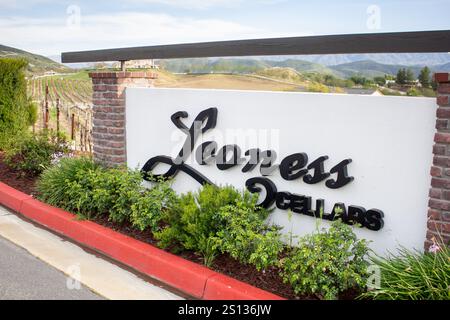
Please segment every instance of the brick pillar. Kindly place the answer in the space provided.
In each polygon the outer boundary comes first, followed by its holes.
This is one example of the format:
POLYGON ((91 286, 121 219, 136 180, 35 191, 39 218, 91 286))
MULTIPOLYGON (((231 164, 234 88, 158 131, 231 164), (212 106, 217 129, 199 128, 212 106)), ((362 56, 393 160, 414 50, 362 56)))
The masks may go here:
POLYGON ((157 79, 157 74, 146 72, 93 72, 88 75, 92 78, 93 86, 93 145, 94 159, 108 166, 126 164, 126 143, 125 120, 125 89, 128 87, 153 87, 153 79, 157 79))
POLYGON ((432 177, 431 188, 429 194, 429 204, 427 228, 427 238, 425 242, 425 249, 427 249, 432 242, 433 237, 439 240, 439 233, 443 240, 448 246, 450 239, 450 73, 437 73, 433 76, 437 84, 437 101, 438 107, 436 117, 436 131, 434 139, 433 154, 433 164, 430 173, 432 177))

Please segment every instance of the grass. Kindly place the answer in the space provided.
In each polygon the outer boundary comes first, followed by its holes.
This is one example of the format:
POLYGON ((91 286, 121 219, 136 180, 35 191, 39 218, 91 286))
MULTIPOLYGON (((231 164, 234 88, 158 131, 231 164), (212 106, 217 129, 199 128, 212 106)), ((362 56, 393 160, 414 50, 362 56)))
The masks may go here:
POLYGON ((442 244, 436 253, 412 251, 402 248, 399 251, 395 256, 391 255, 386 258, 376 257, 372 258, 372 262, 380 268, 380 273, 381 279, 380 288, 369 291, 361 296, 367 298, 383 300, 450 300, 450 251, 446 244, 442 244))

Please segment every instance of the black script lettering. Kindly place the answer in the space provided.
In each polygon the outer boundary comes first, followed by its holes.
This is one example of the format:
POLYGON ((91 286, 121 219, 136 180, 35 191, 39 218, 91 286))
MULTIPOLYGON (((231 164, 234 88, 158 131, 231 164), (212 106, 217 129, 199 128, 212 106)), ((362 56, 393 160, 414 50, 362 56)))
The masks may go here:
POLYGON ((254 177, 246 180, 246 186, 249 191, 253 193, 260 193, 263 191, 261 187, 257 187, 260 185, 264 187, 265 195, 264 199, 257 204, 260 206, 266 208, 270 208, 273 204, 276 198, 277 193, 277 189, 274 183, 270 179, 263 177, 254 177))
POLYGON ((337 177, 336 180, 330 179, 326 181, 326 186, 332 189, 335 189, 340 188, 352 181, 353 181, 354 177, 349 177, 347 171, 347 165, 353 161, 351 159, 347 159, 342 161, 335 166, 329 171, 332 173, 337 173, 337 177))
POLYGON ((297 195, 295 194, 291 196, 290 208, 293 212, 308 215, 311 208, 311 197, 307 197, 302 195, 297 195))
POLYGON ((298 178, 302 176, 307 173, 308 169, 302 169, 307 165, 308 161, 308 157, 306 153, 296 153, 286 157, 281 161, 280 166, 280 173, 283 179, 288 180, 293 180, 298 178))
POLYGON ((363 207, 350 205, 348 208, 347 216, 345 218, 347 224, 359 224, 363 226, 364 226, 365 222, 365 219, 366 211, 363 207))
POLYGON ((275 151, 271 150, 267 150, 260 153, 260 156, 262 160, 260 167, 260 172, 263 176, 267 176, 271 174, 277 167, 278 166, 274 164, 277 158, 277 154, 275 151))
POLYGON ((276 207, 282 210, 286 210, 290 208, 290 200, 292 195, 288 192, 278 192, 276 196, 276 207))
POLYGON ((211 163, 214 159, 215 154, 217 146, 217 143, 214 141, 206 141, 199 146, 196 151, 196 159, 197 163, 201 165, 205 165, 211 163))
POLYGON ((216 165, 219 170, 226 170, 235 166, 241 163, 242 162, 241 155, 241 150, 239 146, 235 145, 224 145, 219 151, 216 158, 216 165), (228 153, 232 154, 231 158, 228 161, 227 158, 228 153))
POLYGON ((318 183, 322 181, 330 176, 330 173, 325 172, 324 167, 324 161, 328 159, 328 156, 321 156, 309 164, 307 168, 309 170, 314 170, 314 175, 308 174, 303 177, 303 181, 308 184, 314 184, 318 183))
POLYGON ((371 230, 376 231, 380 230, 383 227, 384 223, 383 219, 384 215, 384 214, 381 210, 375 209, 371 209, 366 212, 364 224, 365 227, 371 230))
POLYGON ((256 148, 252 148, 254 149, 250 149, 245 152, 245 156, 250 156, 250 158, 248 162, 246 163, 242 169, 242 172, 248 172, 253 170, 258 164, 260 160, 260 149, 256 148))

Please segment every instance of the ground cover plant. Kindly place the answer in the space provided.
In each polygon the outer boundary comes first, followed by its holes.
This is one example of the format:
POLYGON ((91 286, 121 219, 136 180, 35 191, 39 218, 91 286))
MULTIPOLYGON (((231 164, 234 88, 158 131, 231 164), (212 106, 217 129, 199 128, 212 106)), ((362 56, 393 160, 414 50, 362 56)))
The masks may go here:
POLYGON ((357 239, 351 227, 338 221, 334 222, 329 230, 318 230, 314 233, 300 238, 298 245, 289 245, 285 243, 279 227, 269 223, 270 212, 257 205, 257 195, 238 190, 231 186, 221 187, 206 185, 197 191, 177 196, 170 186, 170 181, 155 181, 149 188, 142 185, 142 172, 121 167, 106 168, 85 157, 65 158, 43 172, 37 183, 38 197, 45 202, 75 213, 82 219, 95 219, 102 216, 117 225, 129 225, 137 232, 144 232, 155 239, 157 246, 176 252, 192 252, 200 256, 204 264, 211 267, 218 256, 226 255, 242 265, 246 265, 260 272, 270 271, 282 279, 299 295, 307 295, 325 299, 335 299, 343 292, 349 289, 364 290, 366 264, 364 259, 368 251, 365 241, 357 239))
POLYGON ((25 78, 25 70, 27 66, 26 60, 21 59, 1 58, 0 61, 0 149, 8 149, 11 140, 19 136, 27 131, 28 127, 32 125, 37 120, 37 108, 27 96, 27 84, 25 78))
POLYGON ((400 248, 398 253, 392 254, 385 258, 377 256, 373 256, 370 261, 380 268, 381 275, 380 280, 380 287, 364 293, 361 297, 382 300, 450 300, 450 251, 448 245, 440 241, 436 241, 430 248, 429 252, 410 251, 404 248, 400 248))
POLYGON ((44 130, 36 134, 24 133, 20 136, 15 138, 5 153, 5 160, 8 165, 15 169, 23 171, 24 174, 38 175, 47 168, 51 166, 52 162, 56 161, 61 157, 70 153, 66 138, 63 134, 59 134, 51 130, 44 130))

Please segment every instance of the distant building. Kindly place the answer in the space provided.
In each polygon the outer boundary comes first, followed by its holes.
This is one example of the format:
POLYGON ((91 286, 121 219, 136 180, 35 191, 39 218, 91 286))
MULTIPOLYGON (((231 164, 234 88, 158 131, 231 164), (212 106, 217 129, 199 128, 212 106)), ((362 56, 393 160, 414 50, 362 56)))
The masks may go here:
MULTIPOLYGON (((154 59, 145 59, 143 60, 134 60, 126 61, 126 68, 137 69, 159 69, 159 66, 155 64, 154 59)), ((120 68, 120 63, 116 63, 115 65, 114 63, 114 68, 120 68)))

